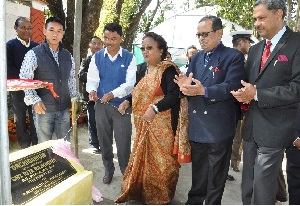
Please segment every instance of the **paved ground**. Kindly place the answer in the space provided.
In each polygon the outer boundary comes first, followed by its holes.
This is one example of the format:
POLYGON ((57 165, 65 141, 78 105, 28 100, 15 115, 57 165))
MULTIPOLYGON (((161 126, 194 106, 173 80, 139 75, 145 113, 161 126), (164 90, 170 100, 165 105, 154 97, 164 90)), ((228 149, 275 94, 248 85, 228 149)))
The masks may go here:
MULTIPOLYGON (((93 181, 95 186, 99 189, 103 196, 103 201, 99 203, 96 202, 90 203, 96 205, 112 205, 115 203, 113 202, 120 194, 120 189, 122 177, 121 173, 119 169, 117 159, 114 159, 116 168, 112 183, 110 185, 106 185, 102 183, 102 178, 104 175, 104 169, 101 158, 100 154, 93 154, 90 148, 88 143, 87 130, 87 124, 78 124, 79 154, 79 158, 82 165, 88 170, 92 171, 94 175, 93 181)), ((182 164, 180 171, 179 181, 178 182, 175 197, 170 204, 173 205, 183 205, 186 201, 188 192, 191 186, 191 164, 182 164)), ((233 175, 236 181, 227 181, 222 201, 222 204, 227 205, 242 205, 241 196, 241 172, 235 172, 230 168, 229 174, 233 175)), ((16 151, 20 148, 17 143, 10 142, 10 152, 16 151)), ((138 205, 143 203, 136 201, 131 201, 126 204, 134 205, 138 205)), ((284 175, 285 173, 285 164, 283 164, 284 175)), ((116 148, 114 147, 115 158, 116 156, 116 148)), ((276 204, 288 204, 288 202, 284 203, 278 203, 276 204)), ((133 134, 135 133, 133 130, 133 134)))
MULTIPOLYGON (((120 188, 122 177, 121 173, 119 169, 117 159, 115 159, 115 168, 116 168, 112 183, 110 185, 106 185, 102 183, 102 178, 104 175, 104 168, 102 164, 101 156, 99 155, 92 154, 87 143, 87 139, 86 126, 81 126, 78 131, 79 137, 79 159, 86 169, 94 172, 94 184, 101 192, 103 196, 104 201, 98 203, 94 202, 94 205, 109 205, 114 204, 114 200, 120 195, 120 188)), ((173 205, 183 205, 186 201, 188 192, 191 186, 191 164, 182 164, 180 171, 179 181, 178 182, 175 197, 170 204, 173 205)), ((227 181, 222 201, 222 204, 227 205, 242 205, 241 196, 241 172, 235 172, 230 168, 229 174, 233 175, 236 181, 227 181)), ((131 201, 127 204, 137 205, 143 203, 136 201, 131 201)), ((116 149, 114 146, 114 152, 116 157, 116 149)), ((276 203, 279 204, 288 204, 286 203, 276 203)), ((285 168, 284 173, 285 175, 285 168)))

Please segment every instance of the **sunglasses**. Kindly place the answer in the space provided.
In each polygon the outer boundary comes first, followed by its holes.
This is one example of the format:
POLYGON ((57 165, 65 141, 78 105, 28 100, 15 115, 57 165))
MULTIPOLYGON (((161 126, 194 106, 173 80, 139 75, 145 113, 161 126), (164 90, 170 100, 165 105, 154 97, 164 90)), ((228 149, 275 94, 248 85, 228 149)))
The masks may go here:
POLYGON ((139 48, 143 51, 147 50, 148 51, 153 49, 153 46, 148 46, 144 47, 139 48))
POLYGON ((214 29, 213 31, 207 32, 198 33, 197 32, 196 37, 199 38, 202 36, 204 38, 208 37, 208 36, 211 32, 215 32, 214 29))

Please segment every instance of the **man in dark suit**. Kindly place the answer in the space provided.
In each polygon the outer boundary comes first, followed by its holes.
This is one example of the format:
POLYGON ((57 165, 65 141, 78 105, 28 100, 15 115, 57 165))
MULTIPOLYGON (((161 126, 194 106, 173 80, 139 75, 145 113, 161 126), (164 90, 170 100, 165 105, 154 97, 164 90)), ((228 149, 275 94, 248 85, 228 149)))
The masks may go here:
POLYGON ((289 199, 289 204, 292 205, 300 205, 300 119, 299 119, 296 133, 296 137, 292 144, 286 150, 287 164, 286 166, 288 187, 289 199))
POLYGON ((300 100, 300 55, 299 51, 300 45, 300 34, 291 31, 288 27, 284 26, 283 20, 286 14, 285 0, 258 0, 254 5, 254 11, 253 15, 255 22, 255 26, 259 34, 266 39, 249 48, 248 59, 245 67, 247 74, 248 82, 242 82, 244 88, 232 92, 239 102, 250 103, 250 107, 245 116, 243 132, 242 136, 244 140, 243 152, 242 200, 244 204, 274 204, 276 200, 277 186, 277 176, 283 157, 285 148, 289 146, 294 140, 297 122, 298 104, 300 100))
POLYGON ((103 48, 103 44, 102 40, 98 37, 94 36, 90 39, 89 44, 89 48, 91 52, 91 55, 90 55, 85 59, 82 62, 78 75, 79 80, 82 82, 83 101, 87 102, 88 122, 88 132, 89 144, 93 147, 94 151, 92 151, 96 154, 100 154, 101 151, 99 147, 99 140, 97 134, 96 124, 95 117, 95 102, 93 101, 89 101, 89 95, 86 89, 87 75, 89 67, 92 57, 96 52, 101 50, 103 48))
POLYGON ((189 117, 189 135, 192 152, 192 187, 188 195, 188 200, 185 204, 202 204, 205 200, 205 204, 221 204, 222 197, 229 168, 232 141, 235 134, 236 124, 236 105, 234 97, 229 92, 241 88, 240 82, 244 77, 244 54, 235 49, 226 47, 222 44, 221 40, 223 33, 223 28, 221 19, 214 16, 207 16, 200 19, 197 29, 198 33, 196 35, 203 50, 192 56, 187 72, 188 77, 183 74, 175 77, 175 81, 179 86, 182 93, 188 97, 189 117))

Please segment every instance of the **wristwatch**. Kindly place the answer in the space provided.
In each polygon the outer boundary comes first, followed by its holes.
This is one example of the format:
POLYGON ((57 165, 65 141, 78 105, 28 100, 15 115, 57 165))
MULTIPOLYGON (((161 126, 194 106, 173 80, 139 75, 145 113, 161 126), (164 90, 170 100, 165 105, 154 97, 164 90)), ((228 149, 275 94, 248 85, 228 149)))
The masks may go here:
POLYGON ((159 110, 158 112, 158 109, 156 105, 151 105, 152 110, 156 113, 154 114, 158 114, 159 110))

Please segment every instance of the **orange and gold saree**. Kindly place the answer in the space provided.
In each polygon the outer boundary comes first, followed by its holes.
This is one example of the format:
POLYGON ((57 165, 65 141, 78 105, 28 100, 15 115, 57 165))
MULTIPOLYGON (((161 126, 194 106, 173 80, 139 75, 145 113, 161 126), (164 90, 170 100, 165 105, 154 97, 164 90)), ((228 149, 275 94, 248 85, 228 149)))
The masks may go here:
POLYGON ((181 104, 179 114, 179 118, 176 135, 174 135, 171 125, 171 109, 157 113, 151 123, 145 121, 140 119, 151 104, 155 104, 164 97, 160 85, 163 72, 171 64, 179 71, 177 66, 173 63, 164 61, 159 63, 156 68, 154 73, 145 75, 136 86, 132 93, 132 109, 134 116, 134 121, 136 129, 136 136, 128 165, 124 174, 122 183, 121 196, 114 202, 119 203, 126 202, 130 200, 139 200, 146 204, 165 204, 171 201, 174 197, 179 174, 180 162, 190 162, 191 158, 191 154, 187 136, 187 103, 186 99, 181 99, 181 104))

